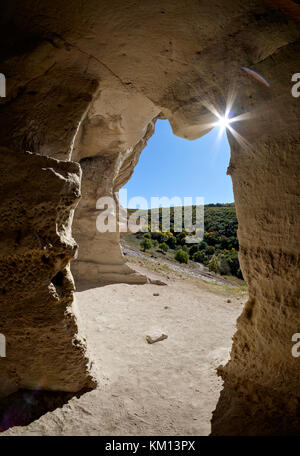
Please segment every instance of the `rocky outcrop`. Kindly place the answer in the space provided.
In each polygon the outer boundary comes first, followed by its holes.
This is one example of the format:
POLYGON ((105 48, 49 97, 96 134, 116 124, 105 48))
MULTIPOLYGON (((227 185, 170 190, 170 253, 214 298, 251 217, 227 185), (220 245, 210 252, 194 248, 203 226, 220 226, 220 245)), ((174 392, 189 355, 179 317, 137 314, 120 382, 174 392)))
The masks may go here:
POLYGON ((299 265, 299 134, 298 130, 299 100, 291 95, 292 75, 298 71, 299 26, 294 8, 287 8, 289 2, 241 1, 187 1, 137 2, 129 0, 76 2, 13 0, 1 3, 1 71, 7 79, 7 97, 0 100, 0 144, 11 149, 2 153, 13 161, 14 171, 3 183, 2 204, 9 221, 3 228, 4 294, 1 303, 1 332, 8 334, 8 357, 0 359, 4 367, 0 373, 3 395, 19 387, 35 388, 44 377, 41 388, 75 390, 90 384, 83 346, 71 344, 78 330, 71 309, 73 300, 68 265, 76 250, 70 235, 71 215, 77 195, 71 192, 71 183, 80 168, 69 160, 79 162, 83 172, 83 198, 75 214, 74 232, 80 248, 78 262, 73 265, 77 280, 91 278, 97 282, 146 280, 135 275, 125 264, 118 245, 118 233, 99 233, 95 226, 98 213, 96 202, 101 196, 113 196, 130 176, 141 151, 151 133, 157 116, 168 118, 176 135, 193 140, 209 131, 215 118, 214 111, 224 112, 229 98, 232 103, 232 114, 245 120, 233 124, 238 135, 229 134, 231 157, 229 172, 232 177, 239 224, 240 257, 243 273, 248 283, 250 299, 239 321, 229 363, 218 370, 224 381, 224 388, 212 420, 212 434, 299 433, 299 360, 291 356, 292 334, 299 331, 299 299, 297 269, 299 265), (269 80, 270 88, 261 84, 242 70, 242 66, 252 67, 269 80), (32 359, 32 341, 37 332, 40 337, 32 359), (25 192, 16 196, 13 176, 25 192), (20 228, 17 219, 22 215, 26 229, 20 228), (23 357, 17 353, 21 340, 23 349, 23 357))
POLYGON ((299 358, 292 357, 292 335, 299 332, 299 286, 300 246, 299 242, 300 214, 298 182, 300 173, 299 150, 299 99, 292 96, 289 82, 297 64, 300 47, 294 44, 282 49, 256 66, 257 71, 265 75, 271 83, 270 90, 265 91, 248 82, 241 85, 236 105, 241 112, 251 112, 252 116, 238 126, 238 131, 248 143, 248 147, 241 147, 234 137, 230 136, 231 150, 231 159, 228 171, 233 181, 237 213, 239 221, 240 262, 249 287, 249 299, 239 319, 231 353, 231 358, 227 365, 218 369, 225 383, 212 423, 213 434, 255 435, 278 434, 294 434, 300 432, 299 358))
POLYGON ((129 179, 143 149, 154 130, 154 123, 153 118, 159 113, 156 107, 143 96, 138 94, 132 94, 125 88, 120 88, 119 84, 111 90, 106 89, 100 90, 82 124, 74 145, 72 158, 79 161, 83 171, 82 190, 82 199, 76 212, 73 228, 75 237, 80 246, 78 259, 72 264, 72 271, 77 282, 90 282, 96 284, 119 283, 146 283, 148 279, 135 271, 127 265, 120 248, 119 213, 122 209, 119 203, 117 192, 129 179), (108 211, 105 201, 100 199, 110 197, 115 207, 109 208, 115 220, 115 231, 107 232, 101 231, 97 225, 97 218, 103 210, 108 211), (133 118, 132 114, 135 110, 141 114, 133 118))
POLYGON ((80 195, 80 183, 81 171, 77 163, 65 162, 29 153, 21 153, 1 148, 0 153, 1 160, 0 183, 1 199, 0 203, 1 217, 0 290, 1 299, 0 312, 0 333, 4 334, 6 339, 6 357, 0 358, 0 398, 21 389, 65 391, 74 392, 95 386, 95 382, 90 373, 85 344, 79 333, 78 323, 74 306, 74 286, 69 267, 70 260, 76 255, 77 246, 71 235, 71 227, 74 210, 80 195))

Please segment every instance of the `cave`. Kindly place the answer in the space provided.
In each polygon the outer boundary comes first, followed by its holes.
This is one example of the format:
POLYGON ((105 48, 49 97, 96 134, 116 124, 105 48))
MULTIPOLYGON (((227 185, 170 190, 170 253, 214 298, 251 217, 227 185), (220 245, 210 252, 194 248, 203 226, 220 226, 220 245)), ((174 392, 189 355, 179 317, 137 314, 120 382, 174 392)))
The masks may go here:
POLYGON ((192 140, 207 134, 216 118, 210 107, 223 113, 228 103, 233 103, 235 114, 246 120, 235 124, 236 136, 228 135, 231 151, 228 173, 232 179, 239 227, 240 263, 249 288, 249 299, 238 321, 229 362, 217 370, 224 384, 212 421, 211 435, 261 435, 300 434, 299 359, 292 356, 292 336, 299 331, 299 212, 299 97, 293 95, 293 76, 299 68, 299 7, 296 2, 242 1, 141 1, 130 0, 75 2, 12 0, 1 2, 1 74, 5 75, 6 91, 0 90, 0 150, 1 232, 0 289, 5 290, 0 296, 0 333, 6 337, 6 357, 0 357, 0 399, 4 400, 19 391, 39 391, 76 394, 96 387, 101 366, 95 366, 84 336, 84 326, 74 300, 74 283, 144 283, 149 279, 128 267, 121 252, 118 233, 99 233, 96 229, 96 202, 102 195, 117 198, 117 192, 129 179, 158 118, 168 119, 175 135, 192 140), (269 81, 268 87, 248 74, 242 67, 251 68, 269 81))

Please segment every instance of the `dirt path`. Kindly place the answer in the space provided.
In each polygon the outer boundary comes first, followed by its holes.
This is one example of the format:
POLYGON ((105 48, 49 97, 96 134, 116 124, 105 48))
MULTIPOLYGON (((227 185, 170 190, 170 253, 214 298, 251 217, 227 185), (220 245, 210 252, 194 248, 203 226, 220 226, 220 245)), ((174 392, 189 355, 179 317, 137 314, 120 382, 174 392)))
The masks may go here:
POLYGON ((206 291, 201 284, 197 286, 190 281, 177 279, 168 281, 168 286, 120 284, 91 289, 77 293, 78 305, 87 336, 87 340, 100 371, 100 381, 98 389, 71 400, 61 408, 46 414, 28 426, 11 428, 3 434, 10 435, 209 435, 211 414, 216 405, 221 387, 221 380, 216 376, 215 368, 227 360, 236 319, 241 312, 241 301, 233 297, 229 304, 226 297, 206 291), (150 345, 145 340, 146 335, 154 336, 163 332, 169 336, 166 340, 150 345))

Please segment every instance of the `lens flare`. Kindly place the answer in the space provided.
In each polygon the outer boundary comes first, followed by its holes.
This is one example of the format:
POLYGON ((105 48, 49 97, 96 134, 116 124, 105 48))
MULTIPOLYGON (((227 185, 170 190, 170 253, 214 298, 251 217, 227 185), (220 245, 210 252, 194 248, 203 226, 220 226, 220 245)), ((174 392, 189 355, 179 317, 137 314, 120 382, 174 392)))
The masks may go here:
POLYGON ((267 87, 270 87, 270 83, 260 74, 254 70, 250 68, 244 66, 240 67, 247 73, 257 80, 263 84, 267 87))
POLYGON ((219 111, 217 107, 208 99, 203 100, 203 106, 212 114, 215 119, 205 125, 206 128, 211 129, 218 126, 219 132, 217 142, 221 140, 225 132, 230 134, 236 141, 240 145, 243 150, 247 150, 252 149, 251 145, 234 127, 233 129, 233 124, 237 124, 243 121, 253 119, 254 115, 258 115, 258 108, 253 109, 252 112, 245 112, 241 114, 235 114, 234 104, 237 96, 237 92, 235 88, 231 84, 229 87, 223 112, 219 111))
POLYGON ((224 116, 220 116, 218 121, 216 122, 216 126, 218 126, 223 130, 224 130, 229 127, 229 125, 232 121, 233 120, 229 118, 228 115, 225 114, 224 116))

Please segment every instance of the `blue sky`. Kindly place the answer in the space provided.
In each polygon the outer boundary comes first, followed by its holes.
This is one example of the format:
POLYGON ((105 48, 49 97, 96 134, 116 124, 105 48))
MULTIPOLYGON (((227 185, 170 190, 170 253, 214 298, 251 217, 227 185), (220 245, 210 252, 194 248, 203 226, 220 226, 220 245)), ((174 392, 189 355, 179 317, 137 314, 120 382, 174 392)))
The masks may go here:
POLYGON ((220 138, 220 128, 216 127, 203 137, 197 140, 191 141, 177 137, 172 132, 171 126, 167 120, 157 120, 154 132, 142 154, 131 178, 124 187, 127 191, 127 204, 121 196, 121 201, 124 207, 133 207, 129 200, 134 197, 141 196, 147 199, 149 208, 151 197, 159 197, 166 196, 170 198, 175 196, 184 197, 193 197, 193 204, 196 197, 204 197, 204 204, 220 202, 225 203, 234 201, 231 178, 226 173, 230 158, 230 150, 225 131, 220 138))

